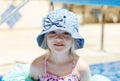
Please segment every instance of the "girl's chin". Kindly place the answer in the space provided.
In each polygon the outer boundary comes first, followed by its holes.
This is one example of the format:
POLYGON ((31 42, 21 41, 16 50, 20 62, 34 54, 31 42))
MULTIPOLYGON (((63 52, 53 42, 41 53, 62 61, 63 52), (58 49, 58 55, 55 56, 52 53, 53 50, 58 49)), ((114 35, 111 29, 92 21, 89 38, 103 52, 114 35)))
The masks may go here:
POLYGON ((58 52, 63 51, 66 49, 64 47, 60 46, 58 47, 54 47, 55 52, 56 51, 60 51, 58 52))

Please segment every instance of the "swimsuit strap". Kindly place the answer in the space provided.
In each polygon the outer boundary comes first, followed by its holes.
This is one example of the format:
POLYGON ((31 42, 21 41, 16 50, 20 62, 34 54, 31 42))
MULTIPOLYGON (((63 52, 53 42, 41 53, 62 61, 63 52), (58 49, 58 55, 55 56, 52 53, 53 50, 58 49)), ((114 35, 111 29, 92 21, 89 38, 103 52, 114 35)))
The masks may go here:
POLYGON ((72 63, 72 71, 74 71, 75 65, 75 60, 73 58, 72 63))
POLYGON ((47 62, 46 64, 47 61, 45 59, 44 66, 44 71, 45 75, 47 72, 47 62))
POLYGON ((72 73, 74 71, 75 65, 75 60, 73 54, 71 55, 72 61, 72 73))
POLYGON ((48 73, 47 72, 47 60, 49 56, 49 54, 46 54, 45 58, 44 67, 44 74, 48 73))

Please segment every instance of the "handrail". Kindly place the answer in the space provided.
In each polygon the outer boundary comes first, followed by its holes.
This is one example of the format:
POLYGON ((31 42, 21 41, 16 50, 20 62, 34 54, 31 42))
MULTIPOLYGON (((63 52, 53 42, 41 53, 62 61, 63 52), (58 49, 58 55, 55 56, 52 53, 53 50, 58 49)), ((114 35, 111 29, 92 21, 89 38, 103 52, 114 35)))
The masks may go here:
POLYGON ((29 2, 29 0, 25 0, 21 3, 13 10, 8 14, 6 15, 8 16, 6 16, 0 20, 0 25, 5 21, 11 16, 13 15, 11 14, 13 14, 18 10, 24 6, 25 4, 29 2))

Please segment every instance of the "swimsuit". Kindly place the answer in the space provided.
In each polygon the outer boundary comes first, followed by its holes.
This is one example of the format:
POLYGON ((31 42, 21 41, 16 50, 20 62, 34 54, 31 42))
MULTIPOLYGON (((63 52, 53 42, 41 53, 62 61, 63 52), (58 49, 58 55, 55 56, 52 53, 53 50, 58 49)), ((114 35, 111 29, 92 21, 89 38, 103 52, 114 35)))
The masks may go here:
POLYGON ((73 60, 72 67, 72 73, 68 75, 60 77, 53 74, 47 72, 46 69, 47 65, 45 60, 44 69, 44 74, 41 76, 38 77, 40 78, 36 81, 81 81, 79 80, 78 79, 78 78, 74 71, 75 65, 75 64, 73 60))

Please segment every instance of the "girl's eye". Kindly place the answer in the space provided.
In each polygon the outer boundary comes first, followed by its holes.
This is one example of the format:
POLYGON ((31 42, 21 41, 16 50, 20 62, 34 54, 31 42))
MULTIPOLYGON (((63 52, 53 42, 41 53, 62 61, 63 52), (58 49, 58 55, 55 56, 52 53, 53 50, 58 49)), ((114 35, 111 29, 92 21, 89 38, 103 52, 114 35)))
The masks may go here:
POLYGON ((64 37, 70 37, 71 36, 70 33, 66 32, 59 33, 56 31, 52 31, 47 34, 50 36, 57 36, 58 35, 59 36, 60 35, 64 37))
POLYGON ((55 31, 51 31, 51 32, 48 33, 50 34, 56 34, 56 32, 55 31))
POLYGON ((55 36, 56 34, 56 32, 54 31, 52 31, 47 34, 50 36, 55 36))
POLYGON ((64 32, 64 35, 69 35, 70 37, 70 33, 66 32, 64 32))
POLYGON ((72 35, 70 33, 66 32, 64 32, 63 36, 66 37, 70 37, 72 35))

